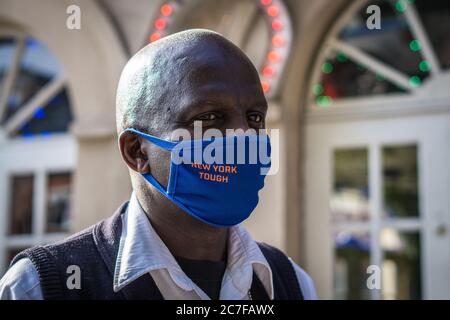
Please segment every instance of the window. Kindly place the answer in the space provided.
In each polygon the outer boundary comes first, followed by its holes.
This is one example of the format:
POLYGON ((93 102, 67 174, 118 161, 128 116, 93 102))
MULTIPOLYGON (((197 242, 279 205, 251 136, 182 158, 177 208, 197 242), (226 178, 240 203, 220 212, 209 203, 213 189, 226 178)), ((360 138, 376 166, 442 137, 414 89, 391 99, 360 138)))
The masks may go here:
POLYGON ((434 1, 416 0, 385 0, 366 4, 354 3, 357 8, 354 14, 342 25, 337 25, 334 30, 335 36, 328 41, 325 49, 316 67, 316 71, 311 89, 311 110, 338 105, 340 101, 357 98, 379 97, 388 95, 400 97, 412 94, 416 95, 423 91, 426 83, 432 81, 439 81, 440 75, 449 70, 450 64, 449 36, 450 2, 443 0, 434 1), (365 10, 369 4, 374 4, 380 6, 381 20, 381 29, 367 29, 366 22, 368 15, 365 10))
POLYGON ((382 280, 381 297, 385 299, 421 299, 421 253, 419 211, 417 145, 390 145, 381 147, 381 168, 371 168, 372 172, 381 170, 381 182, 383 214, 370 214, 371 193, 369 187, 369 148, 354 148, 336 149, 333 156, 334 170, 334 187, 330 203, 331 215, 334 225, 334 296, 338 299, 370 299, 372 294, 366 285, 368 267, 373 264, 381 267, 382 280))
POLYGON ((3 191, 0 197, 0 275, 5 270, 13 256, 25 248, 38 244, 51 242, 65 237, 70 230, 71 218, 72 175, 75 159, 75 141, 68 131, 73 118, 70 96, 63 71, 56 58, 42 42, 25 34, 17 33, 13 36, 0 38, 0 184, 3 191))
POLYGON ((10 199, 11 207, 10 212, 11 214, 10 219, 9 234, 13 235, 18 234, 30 234, 32 231, 32 218, 33 196, 33 191, 34 175, 26 175, 24 176, 11 176, 11 188, 10 199))
POLYGON ((46 223, 46 232, 68 232, 70 229, 70 208, 71 186, 71 173, 54 173, 48 175, 47 192, 47 203, 46 210, 47 208, 46 223))
POLYGON ((359 149, 346 149, 336 150, 334 154, 334 189, 333 196, 331 200, 332 218, 335 223, 340 223, 352 221, 366 221, 370 218, 368 212, 368 199, 369 195, 368 182, 368 150, 364 148, 359 149), (348 165, 350 162, 352 165, 348 165))
POLYGON ((0 110, 0 123, 2 130, 11 137, 32 137, 38 135, 48 136, 53 133, 67 132, 69 124, 73 119, 64 77, 61 68, 52 54, 44 44, 30 37, 23 36, 15 38, 4 38, 0 40, 0 79, 1 83, 0 110))

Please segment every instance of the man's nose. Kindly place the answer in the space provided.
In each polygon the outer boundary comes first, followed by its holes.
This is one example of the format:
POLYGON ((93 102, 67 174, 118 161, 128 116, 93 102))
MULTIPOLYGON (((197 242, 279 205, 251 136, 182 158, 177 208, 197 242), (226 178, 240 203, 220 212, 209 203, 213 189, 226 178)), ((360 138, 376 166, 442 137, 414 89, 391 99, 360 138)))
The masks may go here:
POLYGON ((233 116, 230 120, 229 124, 228 125, 229 127, 225 129, 230 129, 247 131, 250 128, 249 125, 247 118, 245 114, 238 114, 240 115, 233 116))

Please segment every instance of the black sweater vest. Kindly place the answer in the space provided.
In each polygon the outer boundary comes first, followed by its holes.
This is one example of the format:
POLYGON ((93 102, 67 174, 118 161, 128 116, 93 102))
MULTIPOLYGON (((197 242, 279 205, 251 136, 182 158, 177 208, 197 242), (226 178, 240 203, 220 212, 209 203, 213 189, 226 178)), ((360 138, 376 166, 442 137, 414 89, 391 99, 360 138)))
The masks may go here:
MULTIPOLYGON (((121 235, 121 216, 126 210, 127 202, 116 211, 113 216, 70 237, 60 242, 43 246, 37 246, 26 250, 18 254, 12 261, 11 265, 25 257, 29 258, 37 270, 44 299, 92 299, 99 300, 110 299, 114 300, 121 299, 154 300, 163 298, 151 276, 147 273, 118 292, 113 292, 113 281, 115 264, 121 235), (72 265, 80 266, 81 284, 81 289, 68 289, 67 280, 71 274, 67 272, 67 268, 72 265)), ((293 266, 286 256, 280 250, 263 243, 258 243, 272 270, 275 299, 304 299, 293 266)), ((267 299, 268 297, 261 283, 254 273, 251 291, 252 299, 267 299)))

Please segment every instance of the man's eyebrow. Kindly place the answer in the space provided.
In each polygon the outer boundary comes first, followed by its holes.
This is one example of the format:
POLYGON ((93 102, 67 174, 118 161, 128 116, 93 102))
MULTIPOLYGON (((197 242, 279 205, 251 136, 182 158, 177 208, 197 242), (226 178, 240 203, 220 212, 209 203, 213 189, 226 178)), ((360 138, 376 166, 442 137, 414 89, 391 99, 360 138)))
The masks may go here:
POLYGON ((192 117, 202 113, 202 112, 206 112, 216 110, 225 110, 230 107, 228 107, 222 102, 218 100, 210 99, 195 99, 197 100, 192 100, 184 104, 180 104, 174 117, 183 121, 187 119, 192 117))
MULTIPOLYGON (((219 99, 201 99, 195 100, 180 106, 179 113, 198 113, 204 111, 209 108, 214 107, 218 109, 225 110, 229 109, 233 107, 233 104, 225 103, 219 99), (203 105, 205 110, 201 110, 204 108, 198 108, 203 105)), ((266 109, 267 108, 267 104, 266 100, 257 100, 250 103, 243 103, 243 106, 248 106, 249 108, 253 108, 258 107, 266 109)))
POLYGON ((201 99, 196 99, 189 102, 185 104, 181 104, 180 107, 180 112, 190 111, 191 109, 194 113, 195 111, 195 107, 203 106, 208 107, 222 107, 224 108, 228 106, 218 99, 207 99, 203 98, 201 99))

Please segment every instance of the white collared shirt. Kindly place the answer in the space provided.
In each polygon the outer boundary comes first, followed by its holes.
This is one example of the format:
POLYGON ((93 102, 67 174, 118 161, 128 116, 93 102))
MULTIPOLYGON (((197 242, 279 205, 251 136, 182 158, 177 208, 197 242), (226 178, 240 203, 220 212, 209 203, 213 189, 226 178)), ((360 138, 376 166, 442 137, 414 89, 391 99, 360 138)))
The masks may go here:
MULTIPOLYGON (((155 231, 133 192, 126 213, 122 215, 122 231, 113 280, 113 289, 116 293, 146 273, 150 273, 163 297, 168 300, 181 299, 199 299, 206 300, 210 299, 203 290, 196 285, 182 270, 173 256, 155 231)), ((237 225, 229 229, 228 250, 228 262, 223 278, 220 293, 220 300, 247 300, 253 277, 253 269, 269 296, 272 300, 274 295, 273 288, 272 273, 268 263, 257 244, 243 226, 237 225)), ((23 258, 16 263, 8 271, 0 281, 0 299, 43 299, 38 274, 30 259, 23 258)), ((317 299, 312 279, 302 269, 291 260, 305 299, 317 299)))

